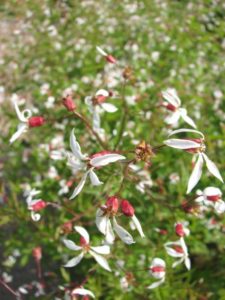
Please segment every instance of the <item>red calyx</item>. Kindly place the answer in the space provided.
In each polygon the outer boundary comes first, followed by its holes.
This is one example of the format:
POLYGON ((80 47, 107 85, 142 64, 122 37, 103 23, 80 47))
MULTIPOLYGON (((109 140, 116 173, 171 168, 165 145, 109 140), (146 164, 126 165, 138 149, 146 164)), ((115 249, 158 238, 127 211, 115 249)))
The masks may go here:
MULTIPOLYGON (((198 138, 194 139, 195 138, 191 139, 186 138, 185 140, 188 140, 193 141, 199 144, 199 148, 200 147, 202 143, 202 139, 196 139, 198 138)), ((197 148, 188 148, 190 149, 185 149, 186 152, 191 153, 197 153, 199 149, 197 148)))
POLYGON ((121 203, 121 209, 124 215, 130 217, 132 217, 134 215, 135 211, 135 210, 131 204, 130 204, 128 200, 122 200, 121 203))
POLYGON ((170 103, 169 103, 165 105, 164 105, 166 109, 167 109, 174 112, 177 110, 177 107, 176 107, 170 103))
POLYGON ((42 248, 40 247, 36 247, 32 250, 32 254, 36 261, 37 260, 41 260, 42 256, 42 248))
POLYGON ((65 99, 64 97, 62 101, 64 106, 65 106, 68 111, 72 111, 76 109, 76 105, 73 100, 71 96, 69 95, 65 97, 65 99))
POLYGON ((182 247, 180 246, 175 245, 174 247, 173 245, 173 249, 178 253, 184 253, 184 251, 182 247))
POLYGON ((80 246, 83 247, 88 245, 88 244, 84 237, 82 235, 80 238, 80 246))
POLYGON ((220 195, 210 195, 212 196, 207 196, 207 200, 214 202, 218 202, 216 201, 220 200, 220 195))
POLYGON ((94 98, 96 98, 96 102, 99 104, 104 103, 107 98, 107 97, 103 95, 99 95, 94 98))
POLYGON ((106 150, 105 150, 98 152, 90 156, 90 160, 91 159, 102 156, 108 154, 114 153, 114 152, 106 150))
POLYGON ((117 213, 119 206, 119 199, 117 197, 113 196, 111 197, 109 197, 106 202, 107 209, 108 207, 113 213, 117 213))
POLYGON ((105 56, 106 59, 109 63, 114 64, 116 63, 116 59, 111 55, 109 55, 105 56))
POLYGON ((182 224, 181 223, 177 223, 179 224, 176 224, 175 229, 176 234, 181 237, 185 236, 184 228, 182 224))
POLYGON ((39 201, 35 203, 36 204, 31 205, 32 210, 35 211, 39 211, 43 209, 47 206, 46 202, 42 200, 39 201))
POLYGON ((160 272, 165 272, 165 268, 162 266, 153 266, 155 267, 151 267, 150 270, 155 273, 160 272))
POLYGON ((29 127, 37 127, 42 126, 45 122, 44 118, 40 116, 35 116, 30 118, 29 117, 28 123, 29 127))

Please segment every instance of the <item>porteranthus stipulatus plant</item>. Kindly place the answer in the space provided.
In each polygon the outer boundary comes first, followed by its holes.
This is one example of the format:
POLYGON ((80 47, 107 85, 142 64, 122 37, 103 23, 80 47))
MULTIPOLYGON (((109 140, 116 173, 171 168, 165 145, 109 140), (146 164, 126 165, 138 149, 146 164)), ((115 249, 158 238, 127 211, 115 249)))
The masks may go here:
MULTIPOLYGON (((19 122, 17 130, 10 139, 11 149, 17 143, 22 143, 26 134, 30 148, 36 148, 30 128, 45 125, 40 132, 40 158, 50 162, 50 169, 34 178, 24 202, 36 227, 42 229, 38 243, 48 243, 47 234, 58 255, 58 268, 65 282, 60 282, 53 293, 62 297, 54 299, 93 299, 98 292, 92 284, 98 276, 109 276, 109 281, 116 280, 120 277, 122 291, 133 291, 141 297, 150 291, 167 285, 167 275, 175 274, 172 268, 179 267, 184 272, 188 272, 196 263, 192 261, 192 244, 186 241, 190 233, 188 217, 181 205, 177 205, 174 194, 170 196, 171 186, 178 191, 176 197, 184 198, 190 207, 194 201, 201 213, 213 208, 220 215, 225 212, 224 203, 220 189, 216 187, 205 187, 197 192, 197 198, 192 199, 190 193, 199 183, 205 162, 208 171, 223 184, 223 180, 218 168, 206 153, 205 135, 197 129, 198 124, 190 118, 186 109, 181 106, 181 101, 175 89, 171 88, 160 91, 165 101, 158 106, 159 99, 155 99, 155 107, 151 113, 158 115, 157 108, 163 106, 169 113, 165 119, 166 124, 161 130, 151 125, 151 120, 145 119, 142 113, 135 115, 132 110, 129 92, 139 84, 134 75, 134 69, 97 46, 97 51, 105 60, 99 62, 105 64, 101 83, 96 92, 95 86, 91 93, 82 92, 82 99, 76 99, 76 94, 69 89, 64 91, 59 102, 60 119, 47 113, 40 116, 33 116, 30 109, 21 111, 15 97, 13 103, 19 122), (182 163, 177 149, 185 151, 193 156, 192 163, 186 169, 193 169, 187 184, 187 192, 182 184, 177 188, 180 181, 179 168, 182 163), (158 219, 154 211, 158 205, 160 212, 168 211, 168 222, 158 219), (114 89, 109 84, 110 71, 114 74, 121 86, 114 89), (183 128, 171 131, 171 127, 178 125, 179 118, 195 129, 183 128), (45 179, 54 182, 50 192, 44 183, 45 179), (168 176, 166 169, 173 160, 172 176, 168 176), (54 139, 50 140, 44 130, 54 132, 54 139), (38 199, 39 189, 47 200, 38 199), (143 133, 139 128, 140 117, 143 121, 143 133), (167 159, 166 153, 174 151, 172 158, 167 159), (72 250, 79 253, 70 259, 72 250), (176 240, 170 240, 170 235, 176 236, 176 240), (49 223, 53 215, 55 224, 49 223), (95 260, 85 260, 86 256, 95 260), (60 129, 61 138, 57 135, 60 129), (79 236, 79 242, 74 242, 79 236)), ((44 283, 44 275, 39 271, 38 282, 43 284, 43 294, 48 293, 44 283)), ((24 149, 23 158, 28 165, 31 156, 24 149)), ((17 216, 27 219, 27 212, 17 216)), ((45 255, 45 249, 42 253, 42 260, 45 255)), ((25 184, 22 180, 21 187, 25 184)))

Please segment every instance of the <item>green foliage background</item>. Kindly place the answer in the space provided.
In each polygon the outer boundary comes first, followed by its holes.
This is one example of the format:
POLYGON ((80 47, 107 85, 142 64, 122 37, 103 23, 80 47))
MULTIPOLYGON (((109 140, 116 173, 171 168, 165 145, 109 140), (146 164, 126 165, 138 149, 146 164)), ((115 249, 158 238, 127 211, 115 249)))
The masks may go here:
MULTIPOLYGON (((63 134, 66 147, 69 151, 69 135, 73 126, 84 152, 95 153, 101 149, 78 119, 71 118, 61 104, 62 91, 73 84, 78 85, 74 98, 80 112, 91 118, 83 99, 87 95, 93 95, 98 88, 107 88, 107 72, 104 59, 97 59, 96 46, 100 45, 114 55, 123 67, 131 66, 135 80, 129 82, 125 89, 126 96, 138 95, 137 105, 129 106, 127 121, 132 127, 129 134, 121 140, 119 149, 124 151, 134 149, 133 140, 145 140, 153 146, 160 145, 166 136, 165 113, 158 106, 161 90, 170 87, 176 88, 184 106, 207 138, 207 154, 216 163, 224 177, 225 116, 224 112, 225 74, 224 52, 225 44, 225 7, 223 1, 216 0, 178 1, 155 0, 137 1, 102 1, 98 0, 70 1, 10 1, 0 2, 0 26, 2 32, 0 42, 2 46, 0 67, 1 83, 6 92, 5 99, 1 104, 0 116, 1 132, 1 178, 1 195, 7 195, 8 201, 0 206, 1 272, 6 271, 14 276, 12 286, 16 289, 21 285, 36 279, 35 267, 31 250, 38 245, 43 248, 42 264, 48 294, 38 299, 53 299, 63 297, 57 286, 75 282, 81 283, 88 272, 94 268, 85 286, 94 292, 97 299, 116 300, 144 299, 169 300, 192 299, 225 299, 224 268, 225 225, 223 217, 211 212, 201 219, 193 215, 187 215, 180 206, 184 199, 191 200, 195 194, 185 196, 187 181, 191 171, 191 155, 171 149, 162 149, 154 158, 150 169, 153 185, 146 194, 141 194, 130 180, 126 180, 123 194, 135 207, 147 238, 143 240, 134 232, 136 244, 127 247, 118 239, 112 249, 112 254, 109 260, 113 272, 109 273, 96 266, 93 260, 86 259, 77 267, 70 270, 61 267, 68 257, 74 254, 63 246, 61 225, 74 217, 65 210, 48 208, 43 212, 41 221, 37 223, 32 222, 23 197, 21 184, 27 183, 42 190, 41 197, 47 201, 58 202, 75 212, 79 219, 77 223, 87 228, 96 244, 101 242, 102 236, 97 230, 94 222, 96 205, 105 202, 106 195, 113 195, 117 190, 121 180, 122 168, 116 164, 100 171, 99 176, 107 184, 95 190, 88 183, 81 194, 75 200, 67 201, 70 194, 58 197, 59 184, 57 180, 48 178, 47 173, 50 166, 55 165, 61 179, 74 179, 65 162, 52 161, 40 145, 49 144, 56 134, 63 134), (8 140, 15 130, 18 121, 9 99, 14 92, 27 99, 27 106, 35 106, 49 121, 41 128, 36 128, 10 146, 8 140), (190 222, 191 235, 187 239, 193 269, 188 273, 183 266, 171 269, 172 259, 166 255, 163 244, 177 239, 172 227, 176 221, 185 219, 190 222), (151 291, 145 289, 153 281, 146 269, 154 256, 164 258, 167 263, 166 283, 159 288, 151 291), (50 95, 56 98, 55 107, 48 110, 44 105, 48 96, 40 94, 40 88, 45 82, 50 84, 50 95), (127 272, 132 272, 135 279, 134 285, 128 293, 121 290, 120 279, 127 272), (5 262, 15 249, 19 249, 20 255, 11 268, 5 262), (213 216, 219 223, 219 229, 208 229, 205 222, 213 216), (173 186, 169 179, 170 173, 178 172, 181 181, 173 186), (162 236, 155 232, 156 227, 167 229, 169 235, 162 236), (49 25, 54 25, 58 32, 55 36, 49 35, 49 25), (117 260, 125 260, 124 270, 117 267, 117 260), (223 94, 222 99, 216 100, 215 93, 219 89, 223 94), (22 159, 25 149, 28 157, 26 164, 22 159), (145 117, 147 112, 153 113, 149 120, 145 117), (154 52, 159 52, 159 58, 154 60, 154 52), (65 128, 60 129, 57 123, 65 128)), ((112 136, 112 130, 120 128, 124 112, 120 96, 114 103, 120 109, 114 114, 103 114, 102 123, 109 137, 109 148, 113 148, 119 136, 112 136)), ((214 177, 206 176, 206 169, 198 187, 217 186, 224 192, 224 188, 214 177)), ((123 80, 119 79, 114 91, 121 93, 123 80)), ((73 232, 68 236, 76 241, 77 235, 73 232)), ((3 299, 12 299, 2 290, 3 299)), ((35 299, 30 294, 24 299, 35 299)))

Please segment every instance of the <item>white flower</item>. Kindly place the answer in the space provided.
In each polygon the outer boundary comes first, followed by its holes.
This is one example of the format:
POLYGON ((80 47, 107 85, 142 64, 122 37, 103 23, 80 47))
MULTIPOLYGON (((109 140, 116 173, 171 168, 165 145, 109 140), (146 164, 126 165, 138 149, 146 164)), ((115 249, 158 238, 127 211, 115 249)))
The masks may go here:
POLYGON ((100 232, 105 235, 106 241, 109 244, 113 244, 113 243, 115 239, 114 230, 116 233, 123 242, 127 244, 131 244, 135 243, 130 233, 117 223, 117 221, 115 217, 118 211, 119 205, 119 200, 117 197, 113 196, 107 199, 106 204, 102 206, 97 210, 96 215, 96 225, 100 232), (112 218, 112 223, 111 221, 112 218))
POLYGON ((150 269, 150 273, 155 279, 159 279, 160 280, 155 282, 149 286, 148 285, 148 289, 153 289, 157 287, 162 284, 165 280, 166 270, 166 266, 165 261, 159 258, 154 258, 152 261, 152 262, 149 269, 150 269))
POLYGON ((81 236, 80 241, 80 245, 76 245, 72 240, 66 240, 68 239, 63 240, 64 243, 67 248, 71 250, 77 251, 81 251, 81 253, 77 256, 73 258, 66 263, 65 267, 73 267, 79 264, 80 262, 83 258, 85 254, 89 253, 96 261, 101 267, 108 271, 112 271, 111 270, 105 257, 101 255, 106 255, 110 254, 110 247, 107 245, 100 246, 96 247, 91 246, 90 243, 90 237, 88 233, 84 228, 79 226, 75 226, 74 228, 81 236))
POLYGON ((17 100, 14 96, 12 99, 12 100, 17 116, 20 122, 17 128, 17 130, 12 136, 10 139, 10 143, 12 143, 17 139, 24 133, 28 130, 29 127, 28 122, 29 118, 33 115, 32 114, 31 110, 27 109, 26 109, 21 112, 18 105, 17 100))
POLYGON ((180 264, 184 262, 185 265, 188 270, 190 270, 191 266, 190 257, 189 259, 188 251, 187 247, 183 238, 180 238, 178 241, 174 242, 169 242, 165 243, 165 248, 168 254, 173 257, 175 258, 179 258, 180 259, 175 262, 174 262, 172 266, 173 268, 180 264))
POLYGON ((163 103, 163 106, 168 110, 171 112, 169 116, 165 118, 165 121, 166 123, 171 125, 175 123, 181 118, 192 127, 196 128, 196 126, 194 122, 187 114, 187 110, 183 108, 181 108, 181 101, 178 96, 176 90, 171 88, 169 88, 161 92, 163 97, 167 102, 163 103))
POLYGON ((89 296, 93 298, 95 298, 95 295, 90 290, 86 289, 83 288, 83 287, 80 287, 73 289, 71 293, 72 296, 80 295, 83 296, 89 296))
POLYGON ((218 214, 224 213, 225 211, 225 202, 221 199, 222 195, 222 193, 220 189, 218 188, 212 187, 208 187, 201 191, 197 191, 197 193, 199 197, 194 200, 198 203, 200 203, 208 207, 213 207, 218 214))
POLYGON ((103 89, 97 91, 94 97, 90 96, 89 96, 85 98, 85 102, 87 105, 90 112, 93 116, 93 119, 92 124, 94 130, 99 133, 102 134, 104 133, 104 129, 101 128, 100 119, 100 113, 99 109, 101 109, 101 108, 105 111, 111 113, 113 113, 117 111, 117 109, 113 104, 104 102, 106 101, 106 100, 110 95, 111 94, 107 91, 103 89))
POLYGON ((102 167, 114 162, 125 159, 125 157, 119 154, 108 151, 102 151, 95 154, 89 157, 86 155, 82 154, 80 146, 75 137, 74 130, 72 130, 70 137, 70 146, 72 151, 72 155, 68 154, 68 162, 70 166, 76 172, 80 170, 84 170, 86 171, 70 198, 71 199, 75 198, 82 190, 86 181, 87 177, 89 176, 92 185, 95 186, 101 185, 104 182, 101 182, 94 171, 95 167, 96 168, 102 167))
POLYGON ((195 130, 189 129, 180 129, 174 131, 170 133, 169 137, 176 134, 184 132, 188 132, 195 133, 201 136, 199 137, 201 138, 193 138, 173 139, 169 139, 164 141, 164 143, 168 146, 173 148, 185 150, 187 152, 194 154, 193 160, 196 161, 191 175, 189 179, 187 191, 187 193, 190 193, 192 189, 196 186, 200 179, 202 174, 202 171, 204 160, 207 168, 210 173, 222 182, 223 182, 223 180, 219 171, 215 164, 212 162, 204 152, 205 150, 204 135, 200 132, 195 130))
POLYGON ((33 197, 40 193, 40 191, 33 189, 27 194, 26 202, 28 207, 28 210, 32 211, 31 212, 31 217, 33 221, 39 221, 41 217, 41 215, 36 211, 39 211, 43 209, 47 206, 47 203, 44 201, 40 199, 33 199, 33 197))

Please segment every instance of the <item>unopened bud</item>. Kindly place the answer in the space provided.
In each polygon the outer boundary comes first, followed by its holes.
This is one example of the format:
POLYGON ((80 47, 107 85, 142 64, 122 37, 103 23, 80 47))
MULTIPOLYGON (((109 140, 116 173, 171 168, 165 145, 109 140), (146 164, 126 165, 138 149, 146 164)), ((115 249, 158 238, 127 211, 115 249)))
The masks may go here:
POLYGON ((71 96, 69 95, 64 98, 63 99, 63 104, 66 108, 68 111, 72 111, 76 109, 76 106, 71 96))
POLYGON ((32 254, 36 261, 37 260, 41 260, 42 256, 42 248, 40 247, 36 247, 32 250, 32 254))
POLYGON ((28 123, 29 127, 38 127, 43 125, 45 121, 43 117, 39 116, 35 116, 30 118, 29 117, 28 123))
POLYGON ((42 200, 39 200, 39 201, 35 203, 32 205, 31 204, 31 209, 34 211, 39 211, 43 209, 47 206, 46 202, 42 200))
POLYGON ((178 236, 181 237, 185 236, 184 228, 182 224, 181 223, 177 223, 175 226, 175 231, 178 236))
POLYGON ((111 197, 109 197, 106 202, 107 209, 108 207, 113 213, 117 213, 119 206, 119 199, 117 197, 113 196, 111 197))
POLYGON ((105 56, 106 59, 109 63, 114 64, 116 63, 116 59, 111 55, 109 55, 105 56))
POLYGON ((129 201, 126 200, 122 200, 121 203, 121 209, 123 213, 125 216, 132 217, 134 214, 135 210, 131 204, 130 205, 129 201))

